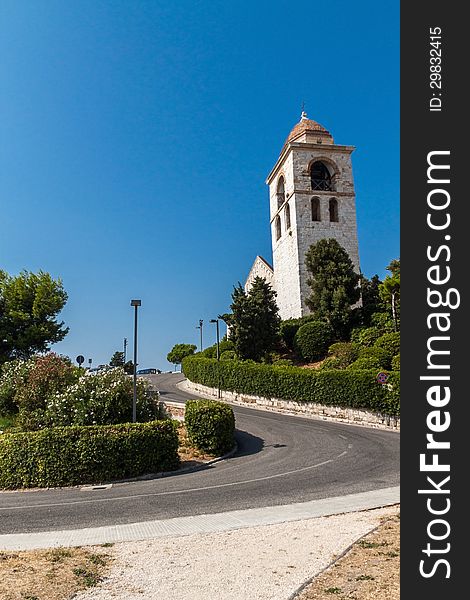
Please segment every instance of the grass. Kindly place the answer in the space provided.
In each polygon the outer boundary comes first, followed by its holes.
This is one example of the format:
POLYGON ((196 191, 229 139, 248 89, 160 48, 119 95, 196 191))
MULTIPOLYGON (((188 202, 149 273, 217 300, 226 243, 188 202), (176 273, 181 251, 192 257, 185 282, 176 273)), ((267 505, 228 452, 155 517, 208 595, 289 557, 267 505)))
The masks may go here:
POLYGON ((375 542, 371 542, 367 540, 361 540, 357 543, 363 548, 377 548, 389 545, 388 542, 383 542, 379 543, 375 542))
POLYGON ((70 558, 72 555, 72 551, 66 548, 53 548, 46 556, 47 560, 49 560, 52 562, 62 562, 64 558, 70 558))
POLYGON ((399 565, 399 514, 386 518, 378 528, 354 544, 350 551, 312 581, 312 583, 297 596, 295 600, 331 600, 335 598, 342 600, 399 600, 400 596, 399 576, 400 572, 399 565))
POLYGON ((60 547, 47 550, 24 551, 18 552, 0 552, 0 600, 69 600, 80 590, 93 587, 102 581, 104 576, 108 573, 112 558, 98 547, 90 548, 64 548, 60 547))

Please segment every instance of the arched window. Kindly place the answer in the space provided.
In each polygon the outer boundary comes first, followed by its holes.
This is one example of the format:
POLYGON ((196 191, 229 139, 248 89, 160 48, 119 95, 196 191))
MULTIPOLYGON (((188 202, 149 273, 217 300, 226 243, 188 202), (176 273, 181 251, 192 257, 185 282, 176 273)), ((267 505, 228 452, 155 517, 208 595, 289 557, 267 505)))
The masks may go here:
POLYGON ((278 210, 281 207, 285 200, 285 185, 284 178, 282 175, 279 179, 277 189, 277 206, 278 210))
POLYGON ((338 222, 339 220, 338 207, 338 203, 336 199, 332 197, 329 201, 329 210, 330 222, 338 222))
POLYGON ((311 215, 312 221, 321 221, 320 206, 320 202, 319 198, 315 197, 311 199, 311 215))
POLYGON ((280 239, 281 235, 281 220, 279 215, 277 215, 275 219, 275 229, 276 241, 280 239))
POLYGON ((312 190, 327 191, 333 191, 332 183, 332 179, 330 173, 328 169, 323 162, 317 161, 312 164, 310 171, 311 180, 311 184, 312 190))
POLYGON ((286 204, 285 211, 285 223, 286 231, 290 229, 291 228, 290 209, 289 204, 286 204))

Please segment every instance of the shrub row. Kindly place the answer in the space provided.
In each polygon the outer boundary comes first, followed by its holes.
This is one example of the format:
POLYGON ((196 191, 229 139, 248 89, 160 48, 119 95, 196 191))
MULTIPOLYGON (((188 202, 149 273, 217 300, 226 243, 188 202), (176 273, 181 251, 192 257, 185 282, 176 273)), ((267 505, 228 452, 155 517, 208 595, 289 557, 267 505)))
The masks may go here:
POLYGON ((65 486, 89 483, 95 483, 176 469, 179 465, 178 446, 178 436, 175 423, 168 420, 144 423, 98 426, 76 426, 51 428, 33 432, 7 433, 0 435, 0 487, 4 488, 65 486))
POLYGON ((230 450, 234 447, 235 439, 235 420, 233 411, 231 407, 225 403, 213 400, 191 400, 186 403, 185 408, 185 424, 189 439, 196 447, 206 452, 218 455, 226 452, 230 450))
POLYGON ((322 404, 365 409, 391 415, 399 415, 399 399, 400 377, 399 372, 391 373, 389 379, 390 387, 380 385, 376 380, 377 370, 316 370, 285 366, 281 367, 271 365, 230 361, 217 362, 216 360, 196 357, 188 357, 183 360, 183 372, 190 381, 211 387, 217 387, 219 369, 220 387, 228 391, 301 402, 314 402, 322 404))

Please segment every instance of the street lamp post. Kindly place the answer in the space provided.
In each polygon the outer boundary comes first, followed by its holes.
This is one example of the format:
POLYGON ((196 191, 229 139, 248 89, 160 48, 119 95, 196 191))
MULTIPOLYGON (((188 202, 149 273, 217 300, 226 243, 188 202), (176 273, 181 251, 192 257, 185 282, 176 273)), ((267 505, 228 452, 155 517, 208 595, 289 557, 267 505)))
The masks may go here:
POLYGON ((131 301, 131 306, 135 307, 134 324, 134 357, 133 380, 133 414, 132 419, 135 424, 137 417, 136 413, 137 393, 137 331, 138 307, 141 306, 141 300, 135 299, 131 301))
POLYGON ((217 365, 218 383, 218 393, 217 397, 219 398, 221 397, 220 388, 220 367, 219 363, 220 359, 220 349, 219 328, 219 319, 212 319, 211 318, 210 323, 215 323, 216 325, 217 352, 216 355, 218 363, 217 365))
POLYGON ((202 353, 203 347, 203 321, 201 318, 199 321, 199 326, 196 326, 196 328, 200 330, 200 350, 202 353))

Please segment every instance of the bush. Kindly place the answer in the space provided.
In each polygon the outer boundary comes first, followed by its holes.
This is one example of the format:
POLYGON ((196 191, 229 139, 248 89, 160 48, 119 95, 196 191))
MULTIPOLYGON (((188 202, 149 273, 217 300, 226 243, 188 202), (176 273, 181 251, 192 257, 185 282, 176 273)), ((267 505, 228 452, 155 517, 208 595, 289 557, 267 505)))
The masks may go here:
POLYGON ((213 400, 191 400, 186 403, 185 418, 185 423, 189 440, 198 448, 206 452, 219 455, 225 453, 233 448, 235 441, 234 435, 235 431, 235 420, 232 408, 225 403, 213 400))
POLYGON ((35 432, 7 433, 0 435, 0 487, 9 489, 21 487, 42 487, 65 486, 89 483, 95 483, 176 469, 179 465, 178 446, 178 436, 175 423, 168 421, 155 421, 148 423, 125 424, 108 426, 74 427, 58 427, 35 432))
POLYGON ((16 400, 16 390, 24 385, 28 375, 29 371, 33 367, 33 362, 16 359, 18 360, 7 362, 2 365, 0 373, 0 415, 4 416, 16 413, 18 412, 18 406, 16 400))
POLYGON ((183 371, 190 381, 215 388, 217 387, 219 373, 221 389, 243 394, 249 394, 269 398, 275 398, 299 402, 315 402, 325 405, 359 408, 391 415, 399 415, 399 389, 400 377, 399 372, 391 373, 389 381, 393 388, 393 393, 376 382, 377 370, 367 371, 320 369, 316 370, 293 367, 278 367, 274 365, 225 361, 217 365, 217 361, 196 357, 186 357, 183 362, 183 371))
POLYGON ((0 381, 0 413, 24 411, 44 411, 47 398, 66 389, 71 384, 78 379, 79 370, 71 364, 69 360, 54 353, 35 356, 28 360, 16 360, 3 364, 0 381))
POLYGON ((368 356, 359 358, 350 365, 349 365, 348 369, 353 370, 369 370, 373 369, 376 371, 382 369, 383 367, 379 359, 373 356, 368 356))
POLYGON ((275 366, 280 367, 292 366, 294 364, 293 363, 290 359, 278 358, 273 363, 275 366))
POLYGON ((395 330, 395 324, 393 320, 388 313, 381 312, 377 312, 372 315, 371 320, 371 324, 379 330, 382 334, 396 331, 395 330))
POLYGON ((235 351, 231 350, 226 350, 220 354, 220 360, 236 360, 237 358, 235 351))
POLYGON ((392 360, 392 370, 395 371, 400 371, 400 353, 399 353, 393 357, 392 360))
POLYGON ((391 358, 387 352, 383 348, 379 348, 374 346, 375 347, 364 347, 359 349, 358 359, 369 358, 376 362, 373 363, 376 364, 381 368, 388 369, 391 365, 391 358))
POLYGON ((345 368, 357 359, 359 355, 360 348, 358 344, 351 342, 338 342, 331 345, 328 350, 328 355, 337 359, 336 363, 338 366, 334 368, 345 368))
POLYGON ((208 358, 215 358, 216 356, 216 344, 205 349, 201 352, 198 354, 208 358))
POLYGON ((220 354, 221 354, 227 351, 235 351, 235 347, 233 341, 229 339, 222 339, 219 344, 219 348, 220 354))
POLYGON ((400 332, 391 332, 385 334, 378 338, 374 345, 375 348, 379 348, 386 352, 390 362, 395 354, 399 354, 400 350, 400 332))
POLYGON ((281 337, 288 349, 293 350, 294 348, 294 341, 295 335, 300 327, 305 324, 314 320, 315 320, 314 315, 306 315, 300 318, 294 319, 289 319, 281 322, 280 327, 280 333, 281 337))
POLYGON ((381 330, 375 327, 370 327, 366 328, 357 328, 352 331, 350 340, 363 346, 367 346, 372 347, 377 340, 382 334, 381 330))
POLYGON ((345 368, 343 359, 337 358, 333 356, 334 357, 328 357, 323 361, 319 367, 320 370, 337 369, 343 369, 345 368))
MULTIPOLYGON (((127 376, 122 368, 115 368, 95 373, 84 373, 79 380, 64 391, 47 399, 42 421, 39 422, 39 427, 33 427, 31 422, 28 427, 24 426, 26 415, 20 410, 19 425, 26 429, 61 426, 80 425, 102 425, 131 422, 132 418, 133 394, 133 379, 127 376)), ((149 381, 137 378, 137 421, 142 422, 153 421, 158 415, 158 406, 149 387, 149 381)))
POLYGON ((312 321, 301 326, 295 335, 294 340, 294 346, 297 353, 302 359, 310 361, 318 360, 324 357, 332 340, 333 334, 329 325, 321 321, 312 321))

